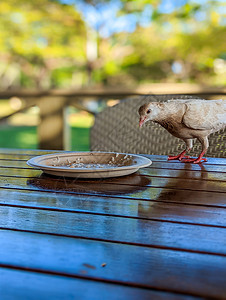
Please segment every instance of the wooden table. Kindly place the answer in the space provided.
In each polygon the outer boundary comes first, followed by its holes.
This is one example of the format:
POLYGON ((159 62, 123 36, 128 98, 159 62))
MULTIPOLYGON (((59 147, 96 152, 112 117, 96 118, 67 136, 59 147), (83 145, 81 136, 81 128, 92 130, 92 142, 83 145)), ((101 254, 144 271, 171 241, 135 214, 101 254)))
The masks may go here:
POLYGON ((0 253, 0 291, 1 299, 115 299, 191 299, 202 298, 226 299, 226 159, 210 159, 202 165, 185 164, 178 162, 167 162, 165 156, 150 156, 154 163, 149 167, 142 169, 135 174, 124 177, 101 180, 79 180, 53 177, 45 175, 40 171, 27 166, 26 161, 33 156, 48 153, 43 151, 15 150, 0 149, 0 235, 1 240, 0 253))

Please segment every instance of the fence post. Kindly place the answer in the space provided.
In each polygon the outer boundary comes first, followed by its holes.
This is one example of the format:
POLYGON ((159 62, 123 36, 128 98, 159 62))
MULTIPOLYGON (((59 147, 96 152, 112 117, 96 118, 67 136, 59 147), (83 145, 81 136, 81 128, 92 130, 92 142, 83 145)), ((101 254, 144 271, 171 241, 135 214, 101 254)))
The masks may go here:
MULTIPOLYGON (((38 127, 38 131, 39 149, 60 150, 64 150, 65 148, 64 141, 64 137, 69 128, 65 121, 65 117, 64 110, 67 105, 67 101, 66 97, 59 97, 47 96, 42 98, 38 101, 38 105, 40 110, 40 122, 38 127)), ((68 137, 68 131, 67 134, 68 137)))

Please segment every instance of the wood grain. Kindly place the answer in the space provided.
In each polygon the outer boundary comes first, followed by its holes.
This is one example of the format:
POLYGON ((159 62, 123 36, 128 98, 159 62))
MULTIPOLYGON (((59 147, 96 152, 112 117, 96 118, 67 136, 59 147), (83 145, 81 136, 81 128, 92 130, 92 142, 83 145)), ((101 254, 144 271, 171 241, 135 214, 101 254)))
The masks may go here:
POLYGON ((196 252, 221 255, 226 257, 226 249, 225 228, 217 227, 210 227, 199 225, 185 224, 165 222, 128 218, 76 213, 71 213, 59 211, 49 211, 34 209, 30 209, 11 207, 0 208, 1 219, 0 220, 0 228, 6 228, 56 234, 77 237, 99 240, 138 245, 150 247, 182 250, 190 252, 196 252), (134 229, 136 233, 134 236, 134 229))
POLYGON ((84 180, 64 178, 45 175, 40 171, 27 166, 26 161, 33 156, 55 152, 51 151, 4 149, 0 149, 0 237, 1 241, 0 254, 0 294, 5 295, 7 299, 15 299, 15 294, 25 299, 160 299, 225 299, 226 257, 226 159, 209 158, 208 163, 200 165, 193 165, 176 162, 167 162, 164 156, 149 156, 153 162, 150 167, 142 169, 135 174, 123 177, 97 180, 84 180))
POLYGON ((52 236, 1 230, 0 237, 3 242, 0 249, 1 265, 5 265, 9 264, 8 257, 11 256, 11 267, 50 274, 52 273, 73 278, 92 280, 124 286, 147 288, 175 293, 179 293, 194 296, 206 296, 215 297, 224 295, 224 279, 226 275, 226 270, 224 266, 226 262, 226 257, 220 257, 190 253, 151 249, 144 249, 140 247, 128 245, 119 245, 108 243, 52 236), (210 271, 213 267, 218 269, 218 274, 214 274, 210 271), (202 283, 198 282, 200 277, 202 277, 202 283), (17 244, 17 250, 15 253, 15 244, 17 244), (106 266, 102 267, 104 261, 106 266))
POLYGON ((5 207, 12 207, 49 210, 53 210, 69 212, 93 214, 111 216, 117 216, 141 219, 182 223, 200 224, 210 226, 226 226, 226 208, 226 202, 224 206, 216 205, 206 205, 205 203, 197 205, 185 203, 173 203, 161 201, 144 201, 131 198, 117 197, 102 197, 98 195, 89 195, 87 202, 87 195, 79 195, 57 193, 51 194, 44 192, 41 193, 33 191, 3 190, 0 189, 0 206, 5 207))
POLYGON ((118 300, 130 299, 135 300, 139 298, 146 300, 152 299, 163 300, 167 298, 168 300, 181 299, 199 299, 199 297, 194 297, 186 295, 160 291, 156 290, 146 289, 120 285, 93 280, 77 278, 61 275, 44 273, 37 270, 33 271, 26 268, 23 270, 16 268, 10 268, 2 267, 0 270, 0 290, 1 298, 5 300, 24 299, 34 300, 38 299, 47 300, 52 299, 57 300, 66 299, 70 300, 79 299, 90 300, 91 294, 93 300, 107 299, 111 300, 120 299, 118 300))

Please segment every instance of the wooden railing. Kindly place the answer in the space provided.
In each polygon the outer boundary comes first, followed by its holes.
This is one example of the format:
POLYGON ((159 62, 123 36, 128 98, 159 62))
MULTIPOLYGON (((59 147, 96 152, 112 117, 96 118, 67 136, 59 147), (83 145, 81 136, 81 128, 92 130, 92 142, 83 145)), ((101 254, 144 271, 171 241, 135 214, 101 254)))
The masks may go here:
MULTIPOLYGON (((226 93, 226 88, 201 86, 202 85, 180 84, 168 84, 158 83, 160 84, 143 85, 133 89, 118 87, 120 88, 110 88, 106 87, 100 88, 90 88, 66 91, 62 90, 34 91, 25 90, 11 91, 0 91, 0 99, 9 99, 13 97, 18 97, 24 100, 25 104, 21 109, 13 113, 14 114, 27 109, 32 106, 38 106, 40 110, 40 122, 38 126, 38 131, 39 149, 52 149, 56 150, 67 149, 67 142, 69 138, 69 128, 65 121, 65 108, 69 106, 74 106, 80 109, 85 110, 91 113, 86 106, 86 101, 91 99, 96 100, 100 99, 103 100, 129 98, 127 97, 151 94, 179 94, 194 95, 206 99, 225 99, 226 93)), ((0 119, 0 121, 11 116, 11 114, 0 119)))

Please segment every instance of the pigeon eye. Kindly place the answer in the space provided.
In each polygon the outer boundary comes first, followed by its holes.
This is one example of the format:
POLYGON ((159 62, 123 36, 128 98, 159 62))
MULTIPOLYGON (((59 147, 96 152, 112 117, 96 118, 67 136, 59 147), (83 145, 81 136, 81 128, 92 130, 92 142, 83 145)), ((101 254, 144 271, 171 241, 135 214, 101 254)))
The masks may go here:
POLYGON ((146 113, 149 114, 150 114, 151 110, 152 109, 148 109, 146 113))

